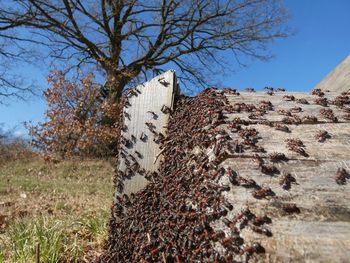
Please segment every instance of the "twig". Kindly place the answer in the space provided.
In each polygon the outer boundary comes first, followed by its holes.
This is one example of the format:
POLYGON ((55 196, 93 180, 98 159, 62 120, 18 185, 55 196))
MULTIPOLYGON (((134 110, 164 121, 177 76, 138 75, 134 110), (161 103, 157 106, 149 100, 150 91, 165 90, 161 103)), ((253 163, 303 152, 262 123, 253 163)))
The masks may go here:
POLYGON ((36 247, 36 263, 40 263, 40 244, 41 243, 37 242, 36 247))

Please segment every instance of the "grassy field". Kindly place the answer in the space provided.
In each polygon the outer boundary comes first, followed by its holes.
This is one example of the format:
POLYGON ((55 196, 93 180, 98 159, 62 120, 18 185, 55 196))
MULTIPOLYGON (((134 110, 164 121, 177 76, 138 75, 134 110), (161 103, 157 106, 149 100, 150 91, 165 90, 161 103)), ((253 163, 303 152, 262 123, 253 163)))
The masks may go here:
POLYGON ((74 160, 64 161, 56 164, 44 162, 39 156, 25 160, 13 161, 0 165, 0 262, 36 262, 36 248, 39 244, 41 262, 87 262, 100 253, 107 239, 107 226, 113 194, 112 178, 113 174, 113 169, 110 163, 106 161, 88 160, 74 160))

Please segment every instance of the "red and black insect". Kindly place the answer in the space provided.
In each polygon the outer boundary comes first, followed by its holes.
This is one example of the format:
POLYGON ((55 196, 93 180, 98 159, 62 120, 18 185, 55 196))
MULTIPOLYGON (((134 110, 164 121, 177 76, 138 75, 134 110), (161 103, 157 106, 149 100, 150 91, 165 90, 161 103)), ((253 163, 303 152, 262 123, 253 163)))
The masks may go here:
POLYGON ((275 127, 275 129, 281 131, 289 133, 291 132, 289 128, 288 127, 288 126, 281 124, 276 124, 275 127))
POLYGON ((278 169, 275 166, 271 165, 261 165, 260 167, 260 171, 265 174, 270 175, 278 174, 280 173, 278 169))
POLYGON ((248 92, 255 92, 255 89, 253 88, 246 88, 245 91, 248 92))
POLYGON ((164 105, 163 105, 161 109, 161 110, 164 114, 168 114, 172 113, 172 111, 168 106, 164 105))
POLYGON ((158 119, 158 115, 154 112, 152 111, 148 111, 146 112, 151 114, 153 119, 158 119))
POLYGON ((336 183, 340 185, 342 185, 346 184, 346 180, 350 178, 350 176, 344 168, 339 168, 337 171, 335 178, 336 183))
POLYGON ((294 101, 295 99, 296 98, 292 95, 285 95, 284 97, 283 95, 283 100, 288 101, 294 101))
POLYGON ((273 153, 272 153, 268 155, 269 159, 271 162, 275 162, 288 161, 288 159, 285 155, 284 153, 279 153, 275 152, 273 153))
POLYGON ((309 102, 304 98, 299 98, 301 99, 297 99, 296 102, 302 104, 309 104, 309 102))
POLYGON ((300 209, 295 205, 297 204, 283 204, 282 206, 282 210, 287 213, 290 214, 295 213, 299 214, 300 213, 300 209))
POLYGON ((317 117, 309 115, 307 116, 303 116, 301 120, 302 123, 305 124, 313 124, 318 122, 318 121, 317 117))
POLYGON ((277 90, 275 91, 281 92, 285 92, 287 90, 284 88, 277 88, 277 90))
POLYGON ((265 224, 269 224, 273 222, 272 221, 271 218, 270 218, 265 215, 266 216, 259 217, 261 216, 253 218, 251 222, 252 224, 256 226, 260 226, 265 224))
POLYGON ((318 142, 322 142, 321 143, 326 141, 326 139, 330 139, 331 137, 331 135, 326 131, 319 131, 315 136, 315 138, 318 142))
POLYGON ((265 198, 265 197, 269 196, 273 196, 276 194, 269 188, 263 188, 255 190, 252 194, 254 198, 259 199, 265 198))
POLYGON ((280 178, 279 183, 282 187, 285 190, 289 190, 291 188, 291 184, 294 183, 296 183, 296 180, 291 174, 287 173, 289 174, 285 174, 280 178))
POLYGON ((259 227, 252 225, 251 228, 254 232, 265 235, 268 237, 271 237, 272 235, 271 231, 268 229, 263 227, 259 227))
POLYGON ((308 157, 308 155, 305 150, 305 146, 301 140, 299 139, 286 139, 287 147, 290 151, 293 151, 303 156, 308 157))

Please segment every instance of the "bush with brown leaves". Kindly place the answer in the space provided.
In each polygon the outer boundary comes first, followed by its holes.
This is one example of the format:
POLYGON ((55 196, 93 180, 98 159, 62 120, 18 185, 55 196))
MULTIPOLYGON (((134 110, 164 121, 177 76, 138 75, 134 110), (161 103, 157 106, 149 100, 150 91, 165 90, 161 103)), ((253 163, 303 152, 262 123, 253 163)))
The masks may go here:
POLYGON ((32 142, 34 146, 42 150, 44 154, 47 158, 64 158, 68 156, 99 157, 106 157, 115 155, 118 135, 118 122, 119 108, 118 103, 113 103, 103 97, 101 93, 101 85, 94 83, 94 74, 88 74, 80 80, 75 82, 66 79, 65 75, 59 71, 55 71, 49 75, 48 80, 50 87, 44 93, 48 106, 45 116, 45 122, 36 125, 26 124, 32 138, 32 142))

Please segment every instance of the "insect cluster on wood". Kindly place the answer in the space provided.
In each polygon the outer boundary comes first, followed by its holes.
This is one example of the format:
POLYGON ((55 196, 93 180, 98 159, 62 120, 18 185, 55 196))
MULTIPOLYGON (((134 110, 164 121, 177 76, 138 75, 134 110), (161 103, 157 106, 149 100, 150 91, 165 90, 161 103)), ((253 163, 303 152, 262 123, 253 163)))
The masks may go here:
MULTIPOLYGON (((258 124, 264 124, 264 129, 276 129, 286 132, 291 132, 286 124, 302 123, 302 119, 294 114, 303 111, 298 106, 290 109, 289 119, 284 123, 263 119, 265 114, 275 109, 270 101, 261 101, 257 104, 240 102, 232 104, 227 100, 228 95, 238 96, 238 91, 210 88, 203 91, 193 98, 183 97, 177 100, 174 111, 162 106, 162 113, 170 114, 167 137, 157 131, 155 125, 150 122, 145 123, 146 133, 159 143, 164 158, 158 171, 153 173, 141 169, 136 162, 143 158, 141 153, 134 150, 133 155, 129 155, 121 149, 118 153, 125 158, 127 165, 126 171, 118 171, 119 176, 115 178, 116 189, 122 190, 125 178, 132 176, 135 170, 142 173, 150 182, 145 189, 128 197, 123 195, 116 199, 113 209, 113 217, 110 223, 109 253, 104 261, 121 262, 233 262, 238 258, 247 260, 252 256, 257 257, 266 250, 261 244, 249 238, 243 239, 241 235, 244 228, 253 231, 261 240, 270 238, 273 233, 272 219, 264 215, 255 216, 255 210, 246 208, 242 210, 234 200, 227 198, 239 188, 251 194, 250 199, 257 203, 265 203, 267 198, 277 200, 276 193, 268 185, 258 185, 260 179, 254 178, 254 174, 245 173, 238 168, 234 170, 229 166, 223 166, 224 161, 230 158, 250 158, 262 173, 273 175, 281 172, 273 165, 284 166, 276 163, 289 161, 285 154, 276 152, 268 154, 259 142, 262 138, 258 124), (222 245, 222 251, 217 251, 214 242, 222 245), (211 149, 212 156, 208 156, 206 149, 211 149), (221 229, 213 228, 219 222, 221 229), (233 118, 226 118, 229 113, 233 118)), ((292 184, 296 184, 294 176, 283 173, 278 180, 283 189, 289 190, 292 184)), ((287 140, 287 148, 305 155, 303 143, 298 139, 287 140)), ((286 204, 281 207, 286 214, 299 213, 299 208, 292 204, 286 204)), ((148 137, 145 132, 135 139, 147 142, 148 137)), ((122 149, 129 142, 122 138, 122 149)), ((287 95, 286 100, 296 100, 287 95)), ((149 116, 154 117, 154 113, 148 112, 149 116)), ((274 92, 269 87, 267 91, 274 92)))

